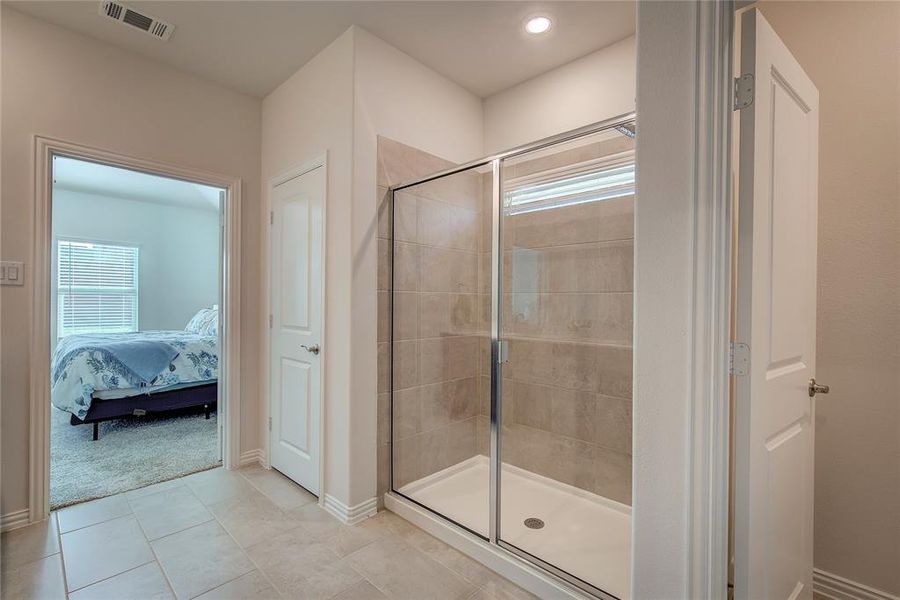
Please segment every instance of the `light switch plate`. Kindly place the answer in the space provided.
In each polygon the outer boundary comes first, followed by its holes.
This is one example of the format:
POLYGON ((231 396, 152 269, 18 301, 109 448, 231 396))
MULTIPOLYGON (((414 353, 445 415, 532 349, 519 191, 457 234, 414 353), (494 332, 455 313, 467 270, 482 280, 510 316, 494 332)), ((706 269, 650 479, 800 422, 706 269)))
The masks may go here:
POLYGON ((2 261, 0 264, 0 285, 9 286, 20 286, 24 285, 24 263, 20 261, 2 261))

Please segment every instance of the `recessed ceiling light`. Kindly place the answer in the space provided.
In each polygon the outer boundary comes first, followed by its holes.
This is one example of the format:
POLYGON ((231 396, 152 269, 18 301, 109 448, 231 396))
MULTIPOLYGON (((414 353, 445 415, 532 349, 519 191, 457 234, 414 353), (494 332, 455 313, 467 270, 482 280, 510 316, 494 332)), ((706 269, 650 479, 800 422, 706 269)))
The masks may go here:
POLYGON ((536 16, 536 17, 529 18, 525 24, 525 30, 530 34, 540 34, 549 30, 552 24, 551 19, 545 16, 536 16))

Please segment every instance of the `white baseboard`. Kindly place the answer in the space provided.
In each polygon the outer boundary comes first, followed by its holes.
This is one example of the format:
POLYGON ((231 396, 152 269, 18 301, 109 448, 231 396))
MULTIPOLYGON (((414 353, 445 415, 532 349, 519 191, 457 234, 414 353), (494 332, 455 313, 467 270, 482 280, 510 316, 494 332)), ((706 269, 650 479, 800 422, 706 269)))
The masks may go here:
POLYGON ((29 509, 23 509, 0 516, 0 532, 4 532, 24 526, 29 524, 29 509))
POLYGON ((262 449, 255 449, 247 451, 241 453, 240 458, 239 465, 243 467, 253 464, 259 464, 265 467, 265 455, 262 449))
POLYGON ((813 590, 815 594, 834 600, 900 600, 900 597, 892 594, 851 580, 823 570, 815 568, 813 572, 813 590))
POLYGON ((349 507, 332 496, 325 494, 324 499, 323 508, 343 523, 349 525, 354 525, 376 514, 377 512, 377 499, 373 497, 353 507, 349 507))

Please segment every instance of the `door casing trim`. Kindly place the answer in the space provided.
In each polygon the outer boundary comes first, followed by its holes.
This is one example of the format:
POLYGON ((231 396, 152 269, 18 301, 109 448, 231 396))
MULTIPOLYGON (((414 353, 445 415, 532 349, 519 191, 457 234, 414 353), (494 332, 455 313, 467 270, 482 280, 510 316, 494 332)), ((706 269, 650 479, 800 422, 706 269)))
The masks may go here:
POLYGON ((31 307, 29 414, 29 522, 41 521, 49 517, 50 467, 50 330, 52 231, 52 160, 54 156, 65 156, 162 176, 219 187, 225 190, 222 266, 223 278, 220 288, 223 329, 221 333, 223 351, 220 361, 219 398, 226 416, 223 437, 223 465, 230 470, 240 465, 240 429, 241 403, 240 390, 241 306, 240 301, 241 269, 241 178, 152 160, 56 138, 34 135, 32 139, 33 153, 33 283, 29 286, 31 307))

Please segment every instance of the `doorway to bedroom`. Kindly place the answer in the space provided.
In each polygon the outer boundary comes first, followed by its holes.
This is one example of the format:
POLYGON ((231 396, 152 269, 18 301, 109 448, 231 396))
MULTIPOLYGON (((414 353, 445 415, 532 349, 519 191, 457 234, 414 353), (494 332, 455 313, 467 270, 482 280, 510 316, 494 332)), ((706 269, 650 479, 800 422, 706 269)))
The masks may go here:
POLYGON ((223 234, 225 189, 63 155, 52 156, 50 262, 50 475, 49 502, 51 510, 143 487, 221 465, 223 452, 219 406, 221 351, 224 245, 223 234))

